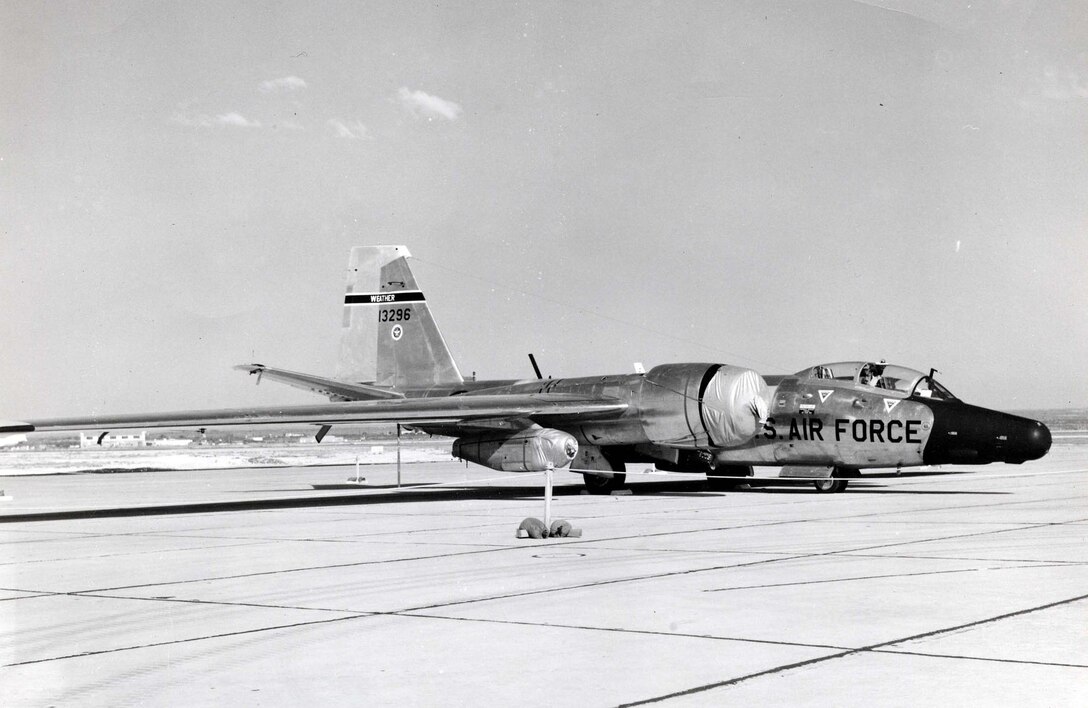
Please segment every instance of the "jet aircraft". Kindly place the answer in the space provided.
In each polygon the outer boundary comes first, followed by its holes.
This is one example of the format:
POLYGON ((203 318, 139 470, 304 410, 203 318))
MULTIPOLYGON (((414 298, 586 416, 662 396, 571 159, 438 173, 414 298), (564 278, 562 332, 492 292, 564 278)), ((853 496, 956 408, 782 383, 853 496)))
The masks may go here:
POLYGON ((549 473, 560 468, 582 474, 588 490, 604 494, 624 484, 628 464, 647 463, 665 471, 694 472, 732 480, 751 476, 753 466, 781 466, 781 477, 811 479, 818 491, 839 492, 863 469, 946 464, 1020 463, 1042 457, 1050 448, 1051 434, 1043 423, 961 402, 929 373, 881 362, 858 361, 820 364, 789 375, 761 375, 750 368, 718 363, 664 363, 645 372, 569 378, 485 381, 462 377, 407 261, 410 255, 405 246, 365 246, 352 249, 344 301, 338 372, 332 378, 254 364, 236 367, 249 373, 324 395, 329 404, 81 417, 0 424, 0 434, 71 430, 166 427, 175 428, 270 424, 314 424, 319 442, 334 424, 392 422, 433 434, 453 437, 452 454, 458 458, 499 470, 549 473))

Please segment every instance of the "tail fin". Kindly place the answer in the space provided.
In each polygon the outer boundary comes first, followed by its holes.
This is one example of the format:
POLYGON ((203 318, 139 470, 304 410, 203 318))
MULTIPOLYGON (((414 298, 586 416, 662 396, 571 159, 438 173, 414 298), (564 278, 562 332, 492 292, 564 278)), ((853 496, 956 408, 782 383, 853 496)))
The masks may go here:
POLYGON ((337 379, 401 388, 464 381, 442 337, 406 260, 411 255, 405 246, 367 246, 352 248, 348 272, 337 379))

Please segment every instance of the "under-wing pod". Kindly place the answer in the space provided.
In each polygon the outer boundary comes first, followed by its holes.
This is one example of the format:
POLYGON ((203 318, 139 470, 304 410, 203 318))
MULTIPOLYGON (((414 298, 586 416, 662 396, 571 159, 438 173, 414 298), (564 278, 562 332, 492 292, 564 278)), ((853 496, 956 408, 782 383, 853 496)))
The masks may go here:
POLYGON ((550 467, 561 468, 569 465, 578 452, 578 443, 572 435, 559 430, 536 426, 512 433, 508 431, 493 431, 459 438, 453 443, 452 452, 454 457, 502 471, 531 472, 542 472, 550 467))

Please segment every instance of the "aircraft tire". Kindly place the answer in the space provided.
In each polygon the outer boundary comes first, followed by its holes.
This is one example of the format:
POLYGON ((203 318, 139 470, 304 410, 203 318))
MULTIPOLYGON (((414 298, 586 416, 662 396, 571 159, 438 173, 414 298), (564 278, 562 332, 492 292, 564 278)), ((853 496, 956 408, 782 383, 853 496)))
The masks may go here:
POLYGON ((839 493, 846 489, 849 481, 840 479, 823 479, 814 482, 814 487, 818 493, 839 493))
POLYGON ((584 484, 586 489, 590 494, 599 495, 606 495, 623 487, 626 480, 626 475, 621 473, 614 473, 612 477, 605 477, 598 475, 583 473, 584 484))
POLYGON ((751 465, 721 465, 706 472, 708 487, 712 489, 721 490, 732 490, 748 483, 735 477, 749 477, 754 475, 751 465))

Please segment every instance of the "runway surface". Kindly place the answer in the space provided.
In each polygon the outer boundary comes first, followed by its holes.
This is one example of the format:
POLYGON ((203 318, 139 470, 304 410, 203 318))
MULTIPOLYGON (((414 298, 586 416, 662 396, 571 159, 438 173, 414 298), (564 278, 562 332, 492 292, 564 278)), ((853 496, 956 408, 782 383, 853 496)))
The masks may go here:
POLYGON ((8 501, 0 502, 0 698, 5 706, 88 705, 774 705, 1088 705, 1088 445, 1058 445, 1043 461, 975 469, 974 474, 859 482, 837 495, 818 495, 808 487, 713 492, 701 481, 635 481, 631 496, 581 496, 579 478, 564 474, 554 510, 584 532, 582 539, 515 540, 519 520, 543 514, 539 475, 485 482, 501 474, 451 463, 405 466, 403 483, 454 482, 446 486, 396 493, 393 466, 364 468, 371 489, 313 490, 311 484, 340 484, 354 473, 350 467, 233 470, 4 478, 8 501))

